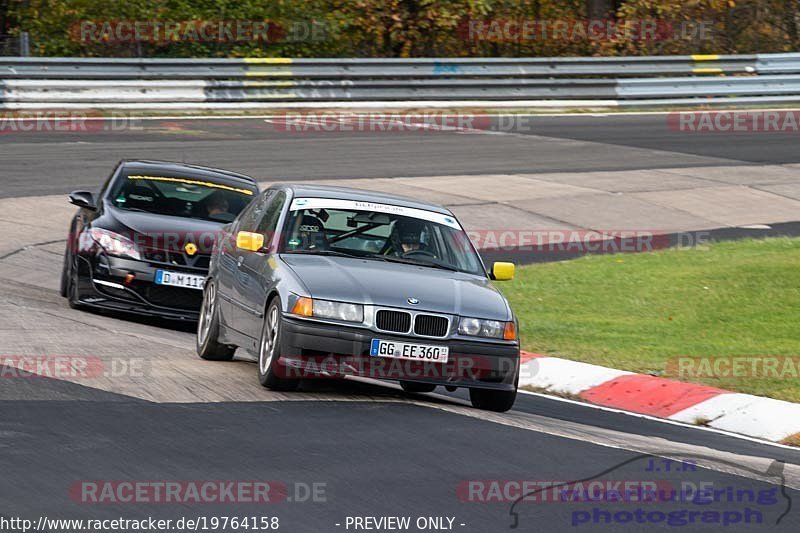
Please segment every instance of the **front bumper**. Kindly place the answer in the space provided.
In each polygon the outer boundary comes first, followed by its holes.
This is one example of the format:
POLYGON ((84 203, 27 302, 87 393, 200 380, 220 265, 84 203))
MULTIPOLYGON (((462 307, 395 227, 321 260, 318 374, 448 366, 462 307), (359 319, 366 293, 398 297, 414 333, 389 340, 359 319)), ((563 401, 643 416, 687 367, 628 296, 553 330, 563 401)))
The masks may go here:
POLYGON ((387 380, 400 380, 449 386, 515 391, 519 372, 520 351, 518 343, 454 339, 428 339, 379 333, 364 328, 339 326, 303 320, 284 315, 282 319, 280 371, 290 378, 352 375, 387 380), (444 364, 370 356, 371 341, 376 338, 392 341, 449 347, 449 361, 444 364))
POLYGON ((154 282, 158 269, 181 272, 205 277, 207 271, 189 269, 137 260, 113 257, 98 254, 90 257, 78 256, 80 303, 85 306, 148 316, 157 316, 170 319, 194 321, 198 319, 202 298, 202 290, 159 285, 154 282), (135 277, 133 282, 125 285, 124 277, 132 273, 135 277))

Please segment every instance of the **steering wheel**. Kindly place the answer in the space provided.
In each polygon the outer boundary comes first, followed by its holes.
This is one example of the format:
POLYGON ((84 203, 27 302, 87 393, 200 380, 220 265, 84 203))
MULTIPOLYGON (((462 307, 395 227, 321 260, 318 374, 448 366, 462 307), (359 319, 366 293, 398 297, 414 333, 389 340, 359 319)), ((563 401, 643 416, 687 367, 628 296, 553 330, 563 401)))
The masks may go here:
POLYGON ((414 249, 416 250, 411 250, 402 254, 402 257, 425 256, 425 257, 436 258, 435 254, 427 250, 421 249, 414 249))

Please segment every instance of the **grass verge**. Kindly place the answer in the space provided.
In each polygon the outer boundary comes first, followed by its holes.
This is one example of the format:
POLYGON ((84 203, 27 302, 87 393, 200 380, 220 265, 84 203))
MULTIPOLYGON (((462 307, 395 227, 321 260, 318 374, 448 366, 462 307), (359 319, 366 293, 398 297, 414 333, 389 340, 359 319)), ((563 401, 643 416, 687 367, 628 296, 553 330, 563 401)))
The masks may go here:
POLYGON ((721 242, 697 248, 678 248, 646 253, 587 256, 576 260, 519 267, 515 281, 500 285, 519 317, 523 349, 531 351, 631 371, 701 383, 735 391, 800 402, 800 237, 721 242))

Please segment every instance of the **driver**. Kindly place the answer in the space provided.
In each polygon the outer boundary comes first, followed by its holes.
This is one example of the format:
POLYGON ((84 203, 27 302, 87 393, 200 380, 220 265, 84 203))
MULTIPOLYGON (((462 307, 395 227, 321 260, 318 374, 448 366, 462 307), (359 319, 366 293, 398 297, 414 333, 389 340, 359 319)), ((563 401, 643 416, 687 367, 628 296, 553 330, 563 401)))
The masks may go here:
POLYGON ((422 235, 424 228, 424 223, 415 219, 407 218, 399 218, 395 225, 395 229, 400 245, 402 254, 406 254, 413 251, 422 249, 422 235))
POLYGON ((229 204, 226 198, 222 194, 215 192, 208 199, 206 204, 207 214, 209 218, 217 218, 228 213, 229 211, 229 204))

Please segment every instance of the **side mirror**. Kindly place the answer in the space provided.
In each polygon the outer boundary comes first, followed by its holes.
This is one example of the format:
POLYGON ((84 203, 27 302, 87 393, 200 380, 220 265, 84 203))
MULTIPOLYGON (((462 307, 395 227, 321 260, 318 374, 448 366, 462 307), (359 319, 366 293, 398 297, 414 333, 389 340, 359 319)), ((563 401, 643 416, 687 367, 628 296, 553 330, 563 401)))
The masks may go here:
POLYGON ((95 201, 91 192, 85 191, 75 191, 69 194, 69 199, 70 203, 79 207, 94 210, 96 209, 95 201))
POLYGON ((264 236, 263 234, 244 231, 237 232, 236 241, 236 245, 237 249, 254 252, 262 250, 264 246, 264 236))
POLYGON ((500 281, 509 281, 513 279, 515 274, 515 267, 514 263, 506 262, 494 262, 492 269, 492 275, 495 280, 500 281))

